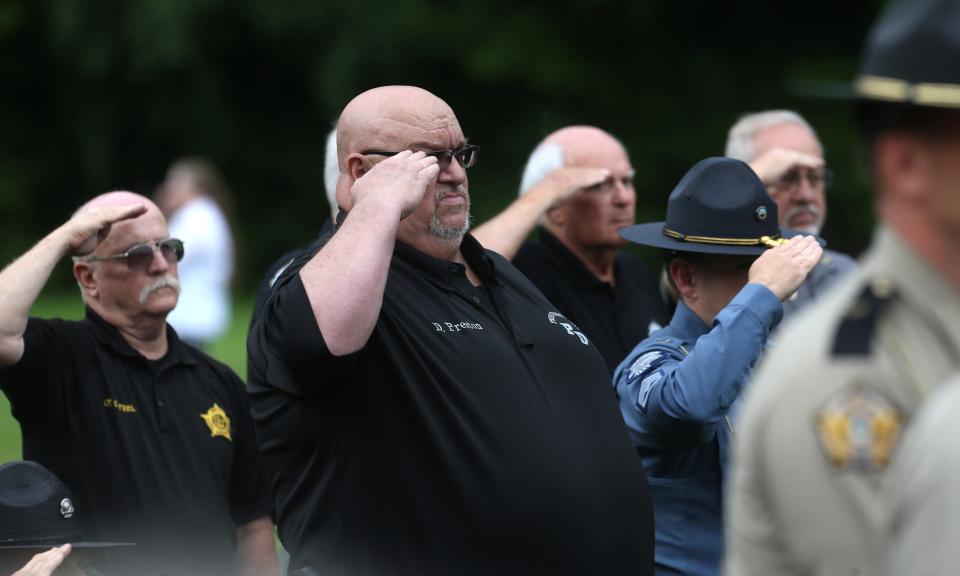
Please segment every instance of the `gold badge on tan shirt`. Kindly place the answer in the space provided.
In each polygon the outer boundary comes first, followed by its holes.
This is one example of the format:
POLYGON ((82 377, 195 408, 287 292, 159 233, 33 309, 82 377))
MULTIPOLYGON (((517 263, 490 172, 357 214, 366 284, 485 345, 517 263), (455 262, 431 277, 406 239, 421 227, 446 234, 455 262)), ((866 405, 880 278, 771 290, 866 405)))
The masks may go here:
POLYGON ((226 438, 228 441, 232 441, 231 434, 230 419, 222 408, 215 403, 207 412, 200 415, 207 425, 211 433, 211 437, 215 437, 220 436, 226 438))
POLYGON ((845 390, 828 399, 815 418, 817 439, 830 463, 837 468, 865 472, 881 472, 888 466, 901 435, 904 419, 902 413, 891 400, 875 388, 859 385, 845 390))

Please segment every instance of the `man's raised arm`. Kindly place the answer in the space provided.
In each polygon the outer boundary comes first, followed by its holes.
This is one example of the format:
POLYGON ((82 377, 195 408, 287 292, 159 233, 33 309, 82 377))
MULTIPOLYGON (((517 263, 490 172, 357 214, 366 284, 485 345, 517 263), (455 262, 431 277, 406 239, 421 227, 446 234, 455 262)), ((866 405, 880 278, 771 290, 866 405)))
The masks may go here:
POLYGON ((23 335, 26 328, 29 311, 59 260, 68 254, 85 254, 93 251, 98 241, 105 237, 111 223, 138 216, 146 211, 146 206, 142 204, 97 208, 80 211, 64 224, 46 236, 32 248, 0 272, 0 366, 10 366, 19 361, 24 351, 23 335))
POLYGON ((420 152, 405 151, 378 163, 355 182, 350 192, 352 203, 348 217, 326 245, 299 272, 318 326, 329 351, 338 357, 362 349, 373 330, 381 309, 384 290, 399 223, 417 207, 437 177, 439 169, 436 158, 420 152))

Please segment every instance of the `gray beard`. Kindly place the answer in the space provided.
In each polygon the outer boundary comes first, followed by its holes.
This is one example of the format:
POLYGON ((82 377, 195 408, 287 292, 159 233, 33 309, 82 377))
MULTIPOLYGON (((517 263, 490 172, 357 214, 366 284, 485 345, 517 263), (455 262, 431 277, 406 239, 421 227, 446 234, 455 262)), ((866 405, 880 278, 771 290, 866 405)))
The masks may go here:
MULTIPOLYGON (((470 228, 471 222, 471 215, 468 209, 463 225, 450 226, 443 224, 434 213, 430 223, 429 230, 431 235, 445 242, 459 244, 464 236, 470 228)), ((436 193, 436 197, 438 202, 441 195, 448 193, 453 189, 453 185, 438 185, 436 193)))

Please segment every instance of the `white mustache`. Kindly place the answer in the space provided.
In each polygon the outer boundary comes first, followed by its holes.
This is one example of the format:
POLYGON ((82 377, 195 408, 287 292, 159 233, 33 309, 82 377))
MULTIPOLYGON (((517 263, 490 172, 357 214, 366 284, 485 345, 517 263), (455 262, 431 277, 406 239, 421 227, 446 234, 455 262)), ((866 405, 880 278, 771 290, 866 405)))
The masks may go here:
POLYGON ((818 231, 822 223, 822 216, 821 212, 817 206, 813 204, 804 204, 792 208, 786 212, 783 218, 784 225, 789 227, 789 222, 796 216, 806 213, 812 214, 816 224, 806 227, 810 229, 816 228, 818 231))
POLYGON ((142 289, 139 296, 139 304, 145 304, 150 295, 162 288, 168 287, 174 289, 178 295, 180 291, 180 284, 177 278, 171 275, 165 275, 142 289))
POLYGON ((437 201, 446 196, 457 195, 467 197, 468 193, 466 189, 462 184, 456 185, 443 183, 437 185, 435 193, 437 201))

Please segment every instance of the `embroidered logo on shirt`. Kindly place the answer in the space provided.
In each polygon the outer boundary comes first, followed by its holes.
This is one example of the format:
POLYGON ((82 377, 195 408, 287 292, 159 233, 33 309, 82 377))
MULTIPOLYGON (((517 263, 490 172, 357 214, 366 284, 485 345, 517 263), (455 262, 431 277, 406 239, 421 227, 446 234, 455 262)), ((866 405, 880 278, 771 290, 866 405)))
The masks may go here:
POLYGON ((884 470, 889 464, 900 437, 904 420, 902 413, 885 395, 875 388, 859 385, 843 391, 830 398, 817 414, 815 421, 817 438, 825 454, 835 468, 865 472, 879 472, 884 470))
POLYGON ((232 442, 230 426, 230 420, 228 416, 222 408, 218 404, 214 403, 212 407, 205 413, 200 415, 207 425, 211 433, 211 437, 221 436, 232 442))
POLYGON ((632 379, 640 375, 644 372, 657 360, 663 356, 662 352, 656 351, 653 351, 642 354, 630 367, 628 377, 632 379))
POLYGON ((465 322, 432 322, 435 332, 457 332, 471 330, 476 330, 480 331, 484 330, 483 326, 479 323, 465 322))
POLYGON ((567 332, 569 334, 577 337, 583 345, 589 345, 589 341, 586 336, 581 332, 580 332, 578 327, 561 314, 557 312, 549 312, 547 316, 549 322, 563 327, 567 332))
POLYGON ((137 413, 137 409, 131 404, 119 402, 120 401, 110 398, 105 398, 103 401, 103 406, 107 408, 112 408, 125 413, 137 413))

